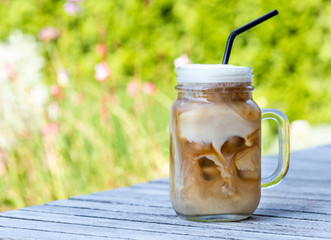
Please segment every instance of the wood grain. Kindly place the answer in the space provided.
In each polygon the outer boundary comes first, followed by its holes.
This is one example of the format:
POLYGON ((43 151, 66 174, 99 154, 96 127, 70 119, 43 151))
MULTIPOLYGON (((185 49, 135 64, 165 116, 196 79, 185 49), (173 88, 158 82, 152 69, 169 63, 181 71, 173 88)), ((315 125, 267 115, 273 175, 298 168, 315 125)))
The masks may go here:
MULTIPOLYGON (((277 186, 271 189, 263 189, 260 205, 253 215, 247 220, 239 222, 221 223, 202 223, 183 220, 176 215, 171 205, 167 179, 159 179, 146 183, 79 196, 64 200, 59 200, 41 205, 0 213, 0 239, 15 240, 47 239, 51 240, 68 239, 89 239, 93 240, 112 239, 204 239, 331 239, 331 146, 326 146, 292 153, 290 170, 285 180, 277 186)), ((275 167, 277 161, 276 157, 265 157, 263 167, 264 171, 271 173, 275 167)))

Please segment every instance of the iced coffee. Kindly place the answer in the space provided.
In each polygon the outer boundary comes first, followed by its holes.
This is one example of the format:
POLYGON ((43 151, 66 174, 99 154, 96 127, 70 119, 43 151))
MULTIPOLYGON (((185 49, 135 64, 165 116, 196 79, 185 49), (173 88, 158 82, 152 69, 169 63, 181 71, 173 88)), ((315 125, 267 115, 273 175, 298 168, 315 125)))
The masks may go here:
POLYGON ((198 66, 190 65, 178 73, 178 98, 171 107, 170 116, 170 193, 173 206, 178 215, 197 220, 213 220, 242 219, 253 213, 259 204, 261 184, 261 147, 260 143, 261 127, 261 113, 259 108, 251 98, 251 93, 253 89, 251 85, 251 69, 247 68, 243 70, 233 66, 212 65, 198 66))

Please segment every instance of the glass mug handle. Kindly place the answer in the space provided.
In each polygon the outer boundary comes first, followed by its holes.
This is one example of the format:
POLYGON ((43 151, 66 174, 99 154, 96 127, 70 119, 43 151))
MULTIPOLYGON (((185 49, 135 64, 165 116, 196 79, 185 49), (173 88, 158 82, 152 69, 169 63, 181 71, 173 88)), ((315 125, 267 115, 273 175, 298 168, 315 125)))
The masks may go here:
POLYGON ((281 111, 276 109, 261 109, 262 113, 262 120, 269 119, 275 120, 278 125, 278 133, 279 149, 278 164, 276 169, 273 174, 268 177, 262 179, 262 188, 266 188, 271 187, 277 184, 284 178, 287 173, 289 166, 290 145, 289 136, 289 123, 288 119, 285 114, 281 111))

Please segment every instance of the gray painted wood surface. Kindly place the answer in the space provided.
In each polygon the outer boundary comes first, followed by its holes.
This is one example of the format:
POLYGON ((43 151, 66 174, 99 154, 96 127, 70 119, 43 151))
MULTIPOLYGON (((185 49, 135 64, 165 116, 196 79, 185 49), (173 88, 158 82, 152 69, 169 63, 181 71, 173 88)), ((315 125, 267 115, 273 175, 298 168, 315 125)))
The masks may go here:
MULTIPOLYGON (((331 145, 292 153, 290 170, 285 180, 277 186, 271 189, 263 189, 261 203, 251 218, 240 222, 222 223, 202 223, 189 221, 178 218, 172 208, 169 197, 167 179, 161 179, 128 187, 79 196, 64 200, 60 200, 36 206, 0 213, 0 239, 12 240, 41 239, 80 239, 84 240, 119 239, 197 239, 201 240, 210 239, 331 239, 331 145)), ((263 171, 270 174, 276 160, 274 157, 263 158, 263 171)))

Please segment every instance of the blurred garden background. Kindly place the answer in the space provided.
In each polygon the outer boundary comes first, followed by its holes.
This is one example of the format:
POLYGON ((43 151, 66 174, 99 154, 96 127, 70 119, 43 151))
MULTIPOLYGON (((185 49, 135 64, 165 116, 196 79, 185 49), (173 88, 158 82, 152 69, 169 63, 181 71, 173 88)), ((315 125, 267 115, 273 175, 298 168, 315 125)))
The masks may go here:
MULTIPOLYGON (((287 114, 291 123, 292 139, 292 149, 296 149, 331 143, 331 2, 324 0, 259 0, 234 0, 230 1, 210 0, 58 0, 0 0, 0 211, 38 204, 53 200, 132 184, 168 175, 168 115, 169 107, 176 97, 175 67, 190 63, 220 63, 229 33, 236 28, 274 9, 278 9, 280 15, 236 38, 229 63, 236 65, 248 66, 254 69, 254 98, 261 108, 278 108, 287 114)), ((277 146, 275 125, 263 124, 264 154, 274 153, 277 146)))

